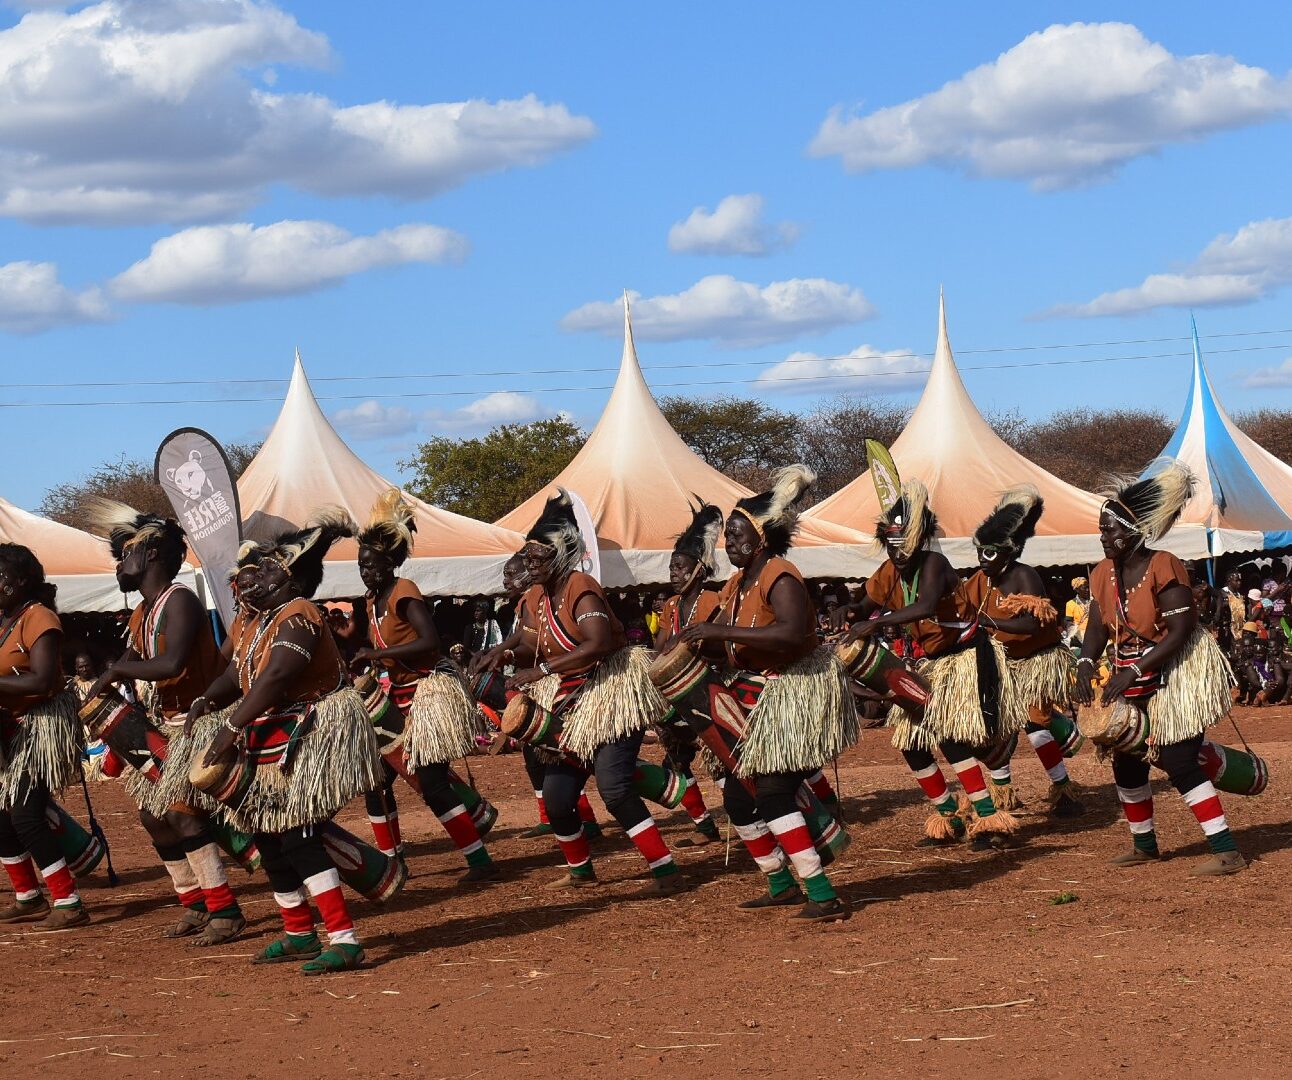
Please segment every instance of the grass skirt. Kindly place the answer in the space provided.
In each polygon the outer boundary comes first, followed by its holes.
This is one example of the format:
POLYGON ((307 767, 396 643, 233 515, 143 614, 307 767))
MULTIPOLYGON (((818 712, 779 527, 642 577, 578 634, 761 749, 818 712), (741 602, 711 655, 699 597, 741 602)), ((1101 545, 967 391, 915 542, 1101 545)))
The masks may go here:
POLYGON ((1028 717, 1009 672, 1003 646, 992 638, 988 645, 995 662, 1000 686, 1000 704, 997 731, 994 737, 989 734, 980 699, 976 648, 968 648, 937 659, 917 661, 916 670, 930 682, 931 694, 922 722, 916 723, 901 707, 893 706, 886 721, 894 731, 891 745, 900 750, 922 750, 933 752, 943 740, 954 740, 977 748, 1025 730, 1028 717))
POLYGON ((259 765, 245 798, 237 809, 219 804, 221 817, 235 828, 248 833, 275 833, 329 819, 354 797, 378 786, 384 779, 375 733, 362 698, 351 687, 345 687, 317 702, 312 728, 301 738, 285 772, 279 765, 259 765))
POLYGON ((226 718, 232 714, 236 704, 218 712, 206 714, 194 723, 192 734, 186 735, 182 726, 166 726, 162 729, 170 734, 166 758, 159 783, 152 783, 139 771, 130 769, 125 776, 126 789, 140 810, 159 818, 177 804, 213 813, 221 809, 220 805, 189 782, 189 772, 195 760, 200 760, 226 718))
POLYGON ((1197 736, 1229 714, 1232 704, 1230 693, 1232 675, 1228 662, 1211 635, 1200 627, 1195 629, 1183 648, 1163 669, 1163 685, 1148 701, 1151 740, 1154 746, 1170 745, 1197 736))
POLYGON ((25 787, 42 787, 55 794, 61 791, 76 774, 84 745, 84 733, 78 712, 80 701, 72 691, 64 691, 55 697, 30 709, 17 724, 17 731, 5 748, 7 764, 0 771, 0 810, 8 810, 25 787))
POLYGON ((746 777, 776 773, 809 771, 821 768, 859 740, 859 723, 847 674, 832 648, 823 646, 786 668, 780 675, 769 676, 757 702, 748 714, 746 731, 739 745, 739 776, 746 777))
POLYGON ((1051 707, 1066 708, 1069 702, 1069 692, 1075 677, 1075 659, 1069 649, 1062 645, 1056 645, 1024 659, 1007 659, 1007 665, 1014 682, 1018 698, 1024 709, 1035 707, 1048 711, 1051 707))
POLYGON ((404 743, 410 768, 449 762, 476 752, 476 736, 485 734, 483 717, 458 674, 436 671, 419 680, 410 708, 404 738, 404 743))
POLYGON ((599 663, 589 676, 571 708, 564 714, 563 743, 566 750, 590 762, 599 746, 643 730, 662 719, 670 708, 649 677, 652 653, 644 647, 633 646, 620 649, 599 663))

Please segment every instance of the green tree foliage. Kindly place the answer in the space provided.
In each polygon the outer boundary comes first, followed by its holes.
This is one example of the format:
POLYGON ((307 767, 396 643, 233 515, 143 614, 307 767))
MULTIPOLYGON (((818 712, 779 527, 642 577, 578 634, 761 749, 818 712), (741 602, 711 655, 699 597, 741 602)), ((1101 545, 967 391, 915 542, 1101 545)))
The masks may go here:
MULTIPOLYGON (((124 455, 95 467, 87 476, 53 486, 46 492, 36 512, 61 523, 75 527, 84 527, 87 517, 84 504, 91 497, 107 498, 127 504, 139 511, 173 517, 174 511, 162 487, 153 480, 153 463, 127 459, 124 455)), ((250 444, 231 444, 224 447, 235 479, 241 474, 260 449, 260 443, 250 444)))
POLYGON ((1089 408, 1077 408, 1057 413, 1047 419, 1012 427, 1009 442, 1027 458, 1058 477, 1087 491, 1098 491, 1111 475, 1137 474, 1164 449, 1173 432, 1174 424, 1161 412, 1145 409, 1094 410, 1089 408))
POLYGON ((677 434, 710 465, 741 483, 756 489, 778 468, 797 461, 802 420, 799 416, 776 409, 758 400, 728 396, 712 399, 694 399, 669 395, 659 400, 659 406, 677 434))
POLYGON ((800 426, 798 455, 791 460, 802 461, 817 473, 818 479, 808 496, 808 501, 819 501, 848 484, 866 470, 865 440, 869 438, 890 446, 900 433, 908 418, 908 411, 904 406, 883 400, 849 396, 841 396, 820 405, 803 419, 800 426))
POLYGON ((460 514, 486 521, 499 519, 552 480, 566 467, 586 441, 586 434, 567 418, 557 417, 524 424, 505 424, 480 437, 460 440, 438 435, 419 446, 411 459, 400 462, 400 468, 412 472, 406 488, 419 498, 460 514))

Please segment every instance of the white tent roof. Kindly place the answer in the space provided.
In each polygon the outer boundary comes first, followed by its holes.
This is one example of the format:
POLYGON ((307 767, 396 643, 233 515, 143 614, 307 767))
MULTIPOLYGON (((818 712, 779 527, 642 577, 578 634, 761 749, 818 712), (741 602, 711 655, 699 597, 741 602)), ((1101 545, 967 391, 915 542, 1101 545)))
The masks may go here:
MULTIPOLYGON (((1097 537, 1101 499, 1055 477, 1013 449, 997 435, 973 403, 958 373, 947 334, 944 298, 940 297, 937 346, 927 385, 906 427, 890 449, 902 477, 922 479, 930 491, 930 504, 939 519, 937 546, 957 568, 977 565, 971 536, 1003 491, 1024 482, 1036 485, 1047 504, 1035 537, 1028 544, 1024 558, 1036 565, 1090 564, 1104 557, 1097 537)), ((836 493, 811 508, 805 517, 872 531, 880 509, 869 470, 836 493)), ((1207 556, 1205 535, 1198 530, 1176 529, 1164 545, 1187 559, 1207 556)))
POLYGON ((105 542, 89 534, 28 512, 0 498, 0 541, 24 545, 33 551, 44 567, 47 579, 58 587, 57 604, 61 611, 116 611, 128 605, 117 585, 114 561, 105 542))
MULTIPOLYGON (((624 343, 619 373, 607 406, 585 445, 554 481, 498 521, 498 525, 524 532, 530 528, 557 485, 573 491, 586 502, 596 526, 604 585, 613 587, 668 581, 668 563, 676 536, 690 523, 689 498, 694 494, 726 511, 751 491, 711 467, 676 434, 657 405, 643 377, 634 345, 626 297, 624 343)), ((804 519, 789 556, 808 577, 856 577, 874 568, 868 537, 826 521, 804 519)), ((720 557, 720 573, 730 572, 724 557, 720 557)))
POLYGON ((1209 531, 1212 554, 1261 550, 1292 545, 1292 469, 1238 429, 1217 399, 1202 358, 1195 324, 1193 328, 1193 369, 1191 386, 1185 413, 1162 454, 1179 459, 1193 470, 1200 483, 1181 517, 1181 524, 1199 526, 1209 531))
MULTIPOLYGON (((311 389, 298 353, 282 409, 264 444, 237 483, 246 537, 261 540, 281 531, 302 526, 319 507, 342 505, 361 526, 366 520, 376 498, 392 484, 364 464, 342 440, 323 413, 311 389)), ((502 564, 521 547, 522 537, 508 530, 446 511, 407 495, 415 511, 417 528, 414 552, 401 570, 428 595, 448 596, 495 592, 500 588, 502 564)), ((355 564, 356 544, 345 540, 330 552, 319 597, 356 595, 363 592, 355 564)))

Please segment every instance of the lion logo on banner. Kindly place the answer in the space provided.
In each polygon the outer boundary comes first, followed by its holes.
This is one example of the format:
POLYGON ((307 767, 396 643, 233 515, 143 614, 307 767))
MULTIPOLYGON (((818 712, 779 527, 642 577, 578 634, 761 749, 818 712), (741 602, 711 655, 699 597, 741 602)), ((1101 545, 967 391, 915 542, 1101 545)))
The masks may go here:
POLYGON ((212 486, 201 463, 202 457, 200 450, 193 449, 190 453, 187 461, 177 467, 164 470, 166 477, 189 502, 194 502, 202 498, 205 490, 212 486))

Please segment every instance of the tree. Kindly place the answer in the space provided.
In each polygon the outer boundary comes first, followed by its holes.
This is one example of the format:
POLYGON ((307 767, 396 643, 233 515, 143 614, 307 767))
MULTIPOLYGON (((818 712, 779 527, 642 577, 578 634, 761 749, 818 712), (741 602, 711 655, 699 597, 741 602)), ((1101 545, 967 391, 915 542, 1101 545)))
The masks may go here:
MULTIPOLYGON (((44 516, 73 527, 83 528, 87 519, 86 500, 95 497, 119 501, 141 512, 173 517, 174 511, 163 489, 154 481, 152 464, 122 457, 101 464, 79 480, 66 482, 50 488, 45 494, 37 512, 44 516)), ((261 444, 230 444, 224 448, 229 459, 233 477, 238 477, 258 452, 261 444)))
POLYGON ((758 400, 728 396, 707 400, 670 396, 659 399, 659 406, 676 433, 709 464, 738 482, 758 490, 775 470, 798 460, 801 418, 794 414, 778 410, 758 400))
POLYGON ((1235 415, 1235 421, 1241 430, 1282 461, 1292 464, 1292 411, 1268 408, 1235 415))
POLYGON ((807 498, 818 501, 832 494, 858 477, 867 469, 865 439, 874 439, 890 447, 907 421, 907 408, 889 401, 845 395, 819 405, 802 420, 799 438, 800 459, 818 474, 818 479, 807 498))
POLYGON ((1098 491, 1110 475, 1137 474, 1162 451, 1173 433, 1173 426, 1164 414, 1148 409, 1093 410, 1086 407, 1058 412, 1046 420, 1027 424, 1011 439, 1013 447, 1036 464, 1064 480, 1088 491, 1098 491))
POLYGON ((505 424, 478 438, 460 439, 438 436, 420 445, 411 459, 400 462, 400 468, 413 471, 407 489, 419 498, 452 511, 484 521, 497 520, 554 479, 567 466, 585 442, 588 436, 567 418, 557 417, 524 424, 505 424))

